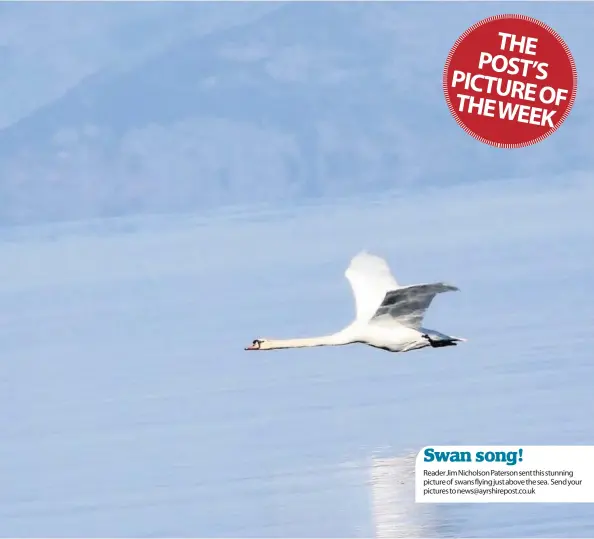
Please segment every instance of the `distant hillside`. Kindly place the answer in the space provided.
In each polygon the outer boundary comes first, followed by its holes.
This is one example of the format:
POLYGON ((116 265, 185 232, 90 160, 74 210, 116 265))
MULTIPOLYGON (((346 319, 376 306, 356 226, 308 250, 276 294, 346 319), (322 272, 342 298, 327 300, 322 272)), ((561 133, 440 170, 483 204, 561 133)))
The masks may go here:
MULTIPOLYGON (((473 140, 454 124, 442 96, 441 77, 444 60, 455 38, 474 21, 493 13, 493 4, 434 4, 295 3, 277 6, 266 13, 204 36, 188 30, 179 38, 126 62, 112 63, 29 116, 0 131, 0 224, 121 215, 130 213, 186 211, 217 206, 270 202, 287 205, 322 196, 378 192, 396 187, 467 182, 504 177, 558 173, 570 167, 583 169, 593 164, 588 142, 578 135, 592 127, 589 101, 584 101, 555 136, 536 147, 517 151, 497 151, 473 140)), ((556 27, 572 17, 570 6, 528 5, 523 13, 535 14, 556 27)))

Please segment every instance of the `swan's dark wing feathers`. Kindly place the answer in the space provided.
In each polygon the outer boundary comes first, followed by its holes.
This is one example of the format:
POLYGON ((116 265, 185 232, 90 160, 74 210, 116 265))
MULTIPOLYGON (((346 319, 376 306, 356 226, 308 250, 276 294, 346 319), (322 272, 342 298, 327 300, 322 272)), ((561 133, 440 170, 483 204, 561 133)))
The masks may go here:
POLYGON ((392 290, 387 292, 380 306, 370 320, 373 323, 396 323, 416 329, 420 327, 426 311, 437 294, 450 291, 455 291, 460 290, 456 287, 445 283, 433 283, 429 284, 413 285, 392 290))

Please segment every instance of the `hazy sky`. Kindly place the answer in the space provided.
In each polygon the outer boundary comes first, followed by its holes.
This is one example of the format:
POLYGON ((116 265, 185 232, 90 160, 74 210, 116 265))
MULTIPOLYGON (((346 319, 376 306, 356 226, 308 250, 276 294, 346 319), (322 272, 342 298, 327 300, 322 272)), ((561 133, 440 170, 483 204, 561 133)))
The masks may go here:
MULTIPOLYGON (((429 444, 591 444, 594 255, 591 42, 594 8, 591 3, 515 3, 513 11, 539 17, 563 35, 578 62, 579 86, 574 111, 558 132, 537 147, 500 151, 472 140, 451 119, 440 88, 444 60, 456 37, 479 18, 511 10, 509 3, 454 3, 298 4, 33 3, 0 5, 0 61, 6 74, 0 81, 0 379, 0 535, 10 537, 200 536, 365 537, 375 534, 371 481, 374 456, 408 455, 429 444), (332 332, 351 321, 355 308, 343 270, 361 248, 385 256, 402 284, 444 280, 462 290, 436 299, 424 322, 428 327, 470 339, 462 346, 396 355, 362 346, 247 354, 242 348, 256 337, 301 337, 332 332)), ((480 504, 434 508, 432 528, 439 537, 594 536, 594 518, 588 505, 480 504)))
POLYGON ((509 3, 458 2, 454 3, 84 3, 2 4, 0 22, 0 60, 4 75, 0 83, 0 225, 143 213, 188 212, 232 205, 294 205, 306 200, 381 193, 394 188, 415 190, 419 187, 591 170, 593 163, 591 150, 593 69, 590 60, 593 3, 514 3, 514 10, 543 19, 564 37, 576 60, 579 78, 578 96, 572 113, 556 134, 540 144, 513 153, 486 147, 465 134, 450 116, 441 87, 442 70, 450 47, 464 30, 481 18, 509 10, 509 3))

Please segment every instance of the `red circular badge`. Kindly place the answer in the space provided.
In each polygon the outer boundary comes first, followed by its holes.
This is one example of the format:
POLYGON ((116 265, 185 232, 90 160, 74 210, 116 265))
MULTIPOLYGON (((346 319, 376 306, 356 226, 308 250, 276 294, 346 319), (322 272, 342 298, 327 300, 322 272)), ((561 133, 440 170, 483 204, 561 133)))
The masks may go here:
POLYGON ((561 125, 571 111, 577 91, 577 73, 573 57, 567 45, 555 31, 541 21, 522 15, 507 14, 490 17, 476 23, 461 35, 449 53, 444 69, 443 86, 447 104, 456 121, 468 134, 489 145, 505 148, 520 148, 537 143, 549 136, 561 125))

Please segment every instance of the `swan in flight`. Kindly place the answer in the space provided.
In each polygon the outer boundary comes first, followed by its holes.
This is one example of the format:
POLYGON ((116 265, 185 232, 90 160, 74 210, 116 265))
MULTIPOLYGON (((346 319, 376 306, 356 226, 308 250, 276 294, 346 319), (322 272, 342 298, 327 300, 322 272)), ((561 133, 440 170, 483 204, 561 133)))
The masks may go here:
POLYGON ((422 327, 423 318, 432 301, 437 294, 450 291, 458 291, 457 287, 443 283, 420 284, 405 286, 398 285, 384 259, 363 251, 354 257, 345 273, 353 292, 356 310, 355 320, 348 326, 339 332, 326 336, 281 340, 260 338, 255 340, 244 350, 265 350, 325 346, 336 346, 359 343, 392 352, 405 352, 430 346, 435 348, 454 345, 467 339, 451 336, 422 327))

